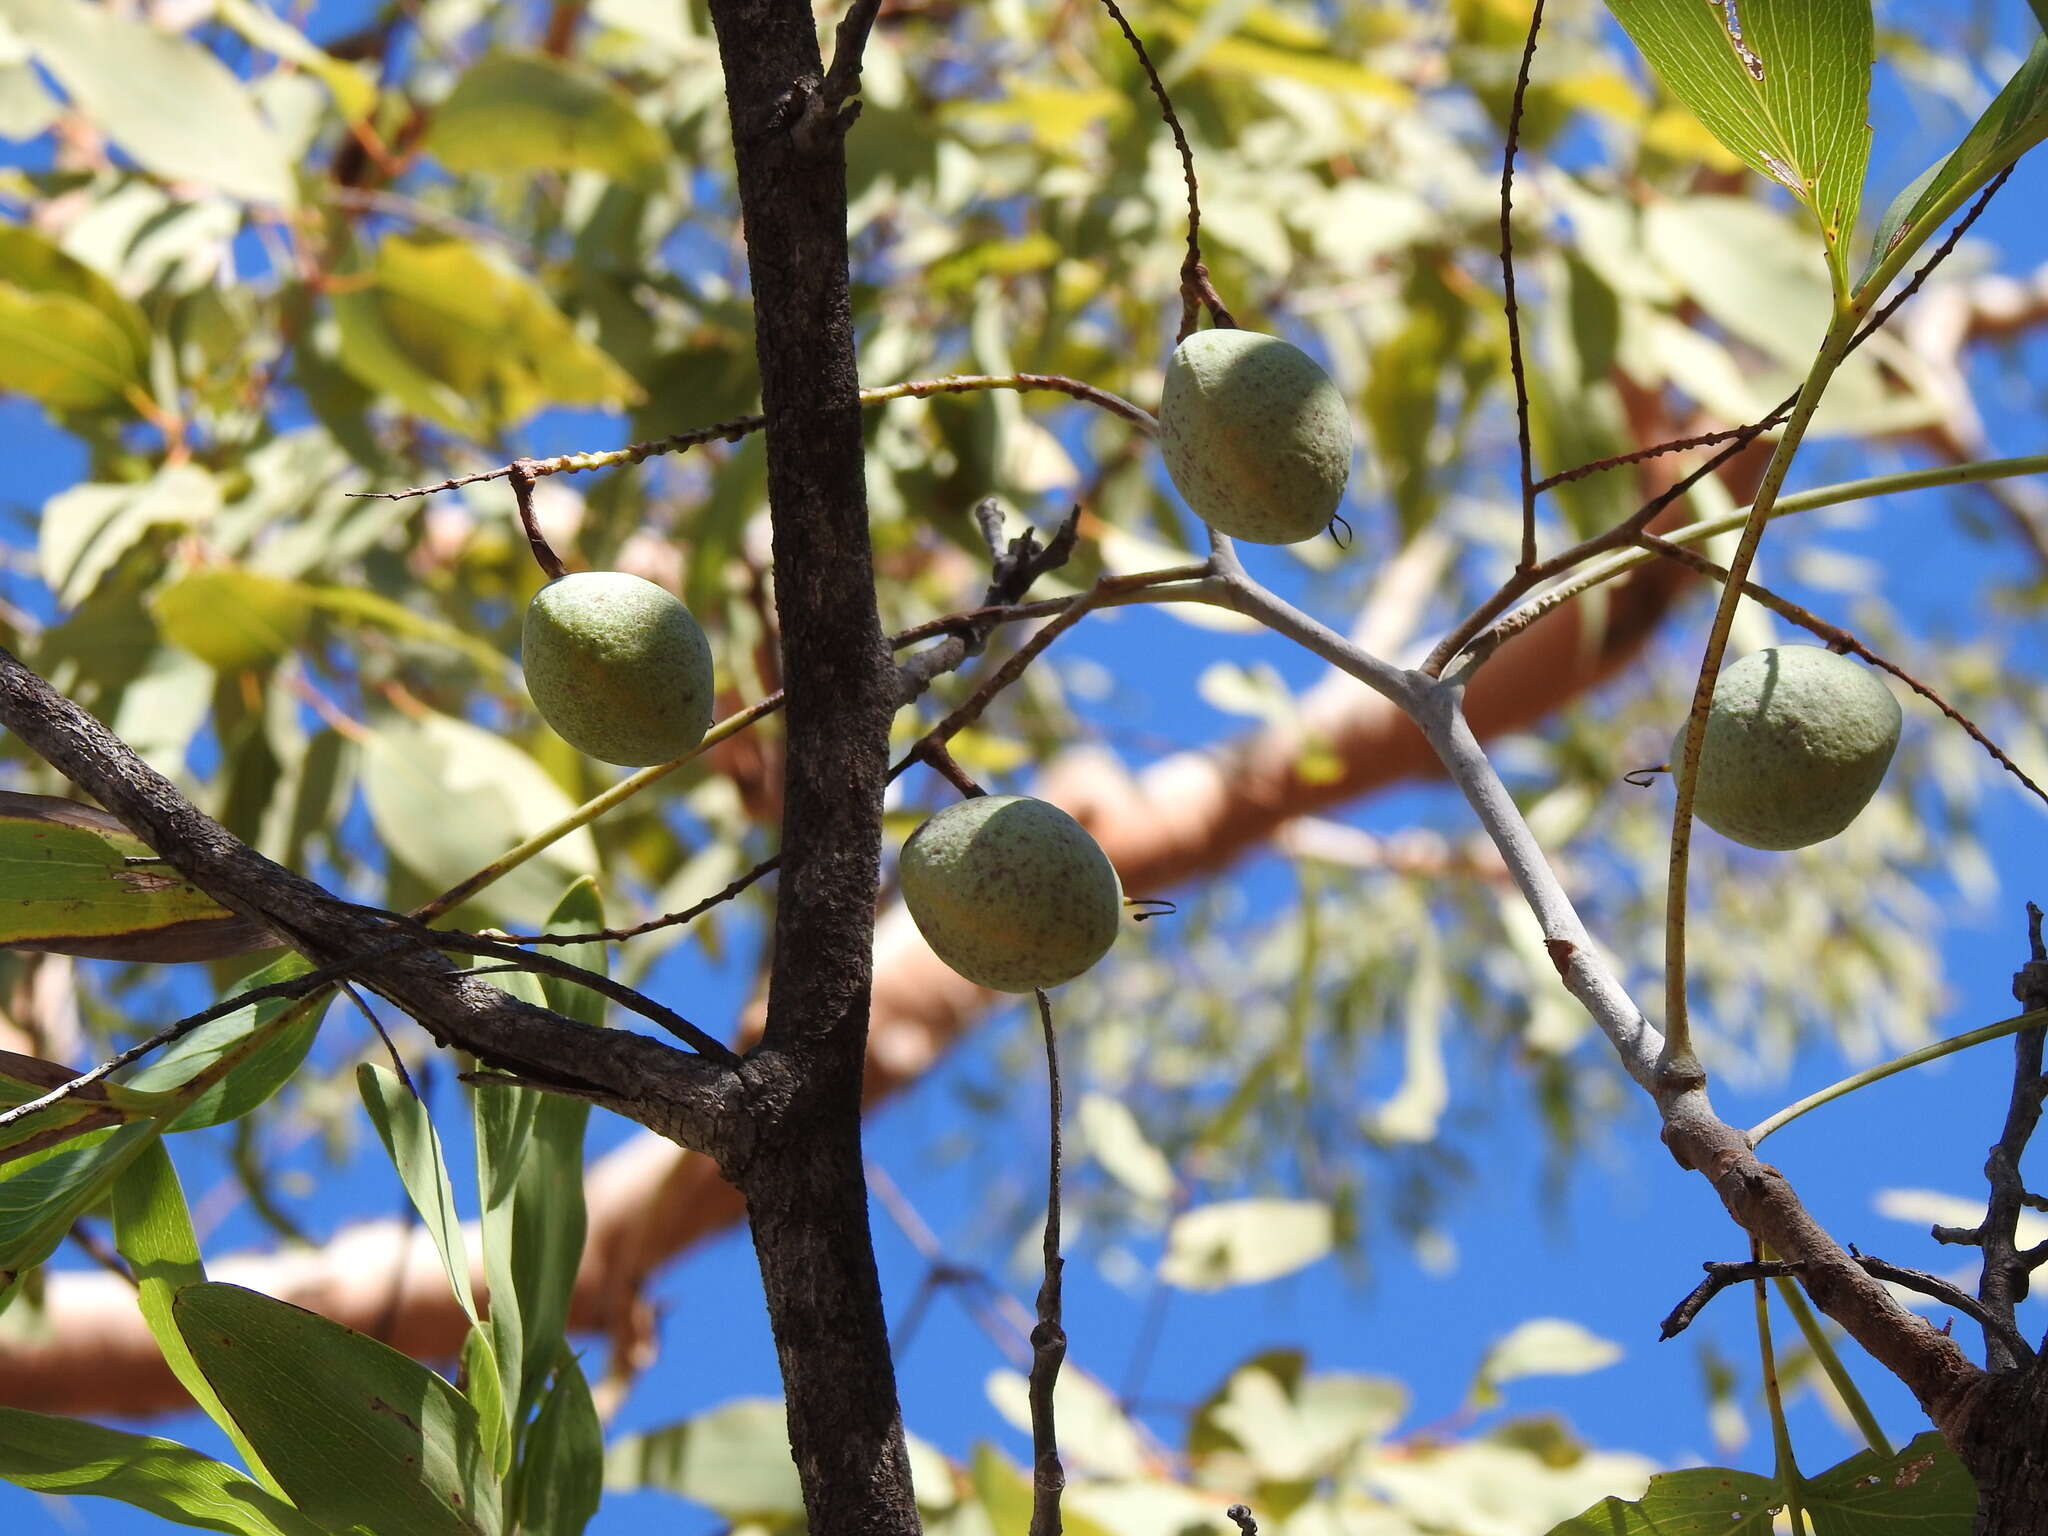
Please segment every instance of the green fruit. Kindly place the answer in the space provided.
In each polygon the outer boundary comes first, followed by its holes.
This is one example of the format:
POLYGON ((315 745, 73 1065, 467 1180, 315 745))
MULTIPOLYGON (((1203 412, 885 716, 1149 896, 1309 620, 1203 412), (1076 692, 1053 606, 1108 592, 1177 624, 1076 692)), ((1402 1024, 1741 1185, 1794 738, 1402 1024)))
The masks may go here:
MULTIPOLYGON (((1899 705, 1886 685, 1858 662, 1816 646, 1787 646, 1758 651, 1727 668, 1718 679, 1707 722, 1696 788, 1695 811, 1700 820, 1735 841, 1757 849, 1788 850, 1820 842, 1843 831, 1875 794, 1898 744, 1902 720, 1899 705)), ((1673 744, 1672 763, 1677 765, 1683 745, 1683 730, 1673 744)))
POLYGON ((997 991, 1022 992, 1055 986, 1081 974, 1101 958, 1117 937, 1122 901, 1119 879, 1099 845, 1079 823, 1054 805, 1030 797, 1005 795, 970 798, 934 814, 905 842, 899 866, 904 900, 923 937, 941 960, 970 981, 997 991))
POLYGON ((712 720, 713 664, 708 641, 685 605, 664 589, 639 577, 615 572, 569 574, 541 588, 528 607, 523 631, 523 659, 527 686, 536 708, 551 728, 577 748, 603 761, 627 767, 672 762, 698 745, 712 720))
POLYGON ((1312 538, 1328 526, 1342 497, 1352 458, 1351 418, 1342 395, 1321 367, 1304 352, 1279 338, 1238 330, 1196 331, 1181 342, 1168 364, 1160 415, 1162 451, 1172 482, 1199 517, 1223 534, 1261 544, 1287 544, 1312 538))

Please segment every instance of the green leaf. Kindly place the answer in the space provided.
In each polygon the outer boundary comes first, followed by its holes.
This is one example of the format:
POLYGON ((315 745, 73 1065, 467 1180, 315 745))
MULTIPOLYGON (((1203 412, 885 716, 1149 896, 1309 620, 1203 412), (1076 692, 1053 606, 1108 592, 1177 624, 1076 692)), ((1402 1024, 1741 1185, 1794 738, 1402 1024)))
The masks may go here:
POLYGON ((460 1355, 461 1375, 464 1394, 477 1410, 479 1430, 495 1476, 502 1480, 512 1471, 515 1431, 496 1356, 493 1352, 491 1330, 482 1323, 474 1323, 465 1336, 460 1355))
POLYGON ((1873 281, 1884 286, 1943 221, 2000 171, 2048 135, 2048 39, 2037 39, 2024 62, 1954 151, 1930 167, 1894 199, 1881 219, 1867 267, 1858 286, 1859 297, 1874 302, 1873 281))
POLYGON ((1160 1278, 1181 1289, 1203 1291, 1265 1282, 1294 1272, 1325 1256, 1332 1248, 1334 1229, 1331 1209, 1322 1202, 1280 1199, 1244 1199, 1201 1206, 1177 1216, 1168 1229, 1166 1250, 1159 1267, 1160 1278))
POLYGON ((146 368, 152 345, 148 321, 138 306, 119 292, 105 276, 25 226, 0 224, 0 292, 13 305, 37 300, 62 301, 91 316, 94 324, 88 328, 60 304, 50 315, 66 315, 72 344, 89 343, 85 351, 65 350, 62 337, 43 340, 9 330, 2 334, 15 345, 0 352, 0 387, 15 388, 60 406, 67 403, 45 391, 86 390, 110 395, 108 399, 84 404, 109 403, 132 389, 146 395, 146 368), (50 379, 35 371, 40 362, 55 362, 77 374, 50 379), (45 389, 22 380, 29 377, 45 379, 45 389))
POLYGON ((322 1527, 419 1536, 496 1536, 501 1529, 500 1490, 491 1473, 473 1406, 441 1378, 397 1351, 325 1318, 243 1288, 211 1282, 186 1286, 175 1296, 174 1317, 208 1382, 298 1507, 322 1527))
POLYGON ((1566 1318, 1534 1318, 1517 1326, 1489 1347, 1476 1373, 1470 1400, 1486 1407, 1500 1401, 1499 1386, 1512 1380, 1541 1375, 1579 1375, 1606 1368, 1622 1358, 1623 1348, 1566 1318))
POLYGON ((1846 245, 1855 225, 1871 140, 1866 111, 1875 40, 1869 0, 1741 0, 1739 7, 1692 0, 1607 0, 1610 7, 1665 84, 1727 148, 1757 171, 1785 186, 1813 212, 1841 286, 1846 287, 1846 245), (1738 44, 1730 27, 1736 17, 1744 40, 1738 44))
MULTIPOLYGON (((327 987, 301 998, 272 998, 214 1020, 183 1037, 125 1080, 124 1088, 143 1094, 184 1094, 190 1102, 166 1128, 174 1133, 200 1129, 234 1120, 258 1107, 287 1082, 306 1057, 334 990, 327 987)), ((240 980, 229 996, 291 980, 312 968, 304 958, 293 952, 240 980)))
POLYGON ((1641 1501, 1626 1501, 1611 1496, 1584 1513, 1554 1527, 1547 1536, 1772 1536, 1775 1513, 1785 1502, 1776 1482, 1768 1477, 1721 1468, 1695 1468, 1653 1476, 1641 1501))
MULTIPOLYGON (((502 1085, 479 1084, 474 1091, 479 1184, 483 1207, 481 1226, 494 1341, 503 1378, 516 1388, 513 1419, 520 1423, 539 1398, 551 1365, 565 1350, 568 1313, 587 1229, 583 1192, 583 1141, 589 1106, 565 1098, 502 1085)), ((596 1026, 602 1021, 604 1003, 585 989, 549 977, 541 984, 529 975, 505 978, 506 991, 596 1026)), ((573 884, 551 911, 545 925, 551 932, 603 927, 603 911, 594 881, 585 878, 573 884)), ((608 964, 604 945, 568 946, 559 953, 568 961, 602 973, 608 964)))
POLYGON ((612 181, 644 191, 657 191, 663 186, 669 151, 661 133, 638 114, 631 97, 613 81, 583 66, 546 56, 502 54, 483 59, 466 71, 448 97, 435 110, 423 147, 451 171, 524 174, 537 170, 593 170, 612 181))
POLYGON ((1937 1431, 1927 1431, 1888 1459, 1866 1450, 1806 1483, 1802 1494, 1815 1536, 1968 1536, 1974 1526, 1978 1495, 1971 1476, 1937 1431))
POLYGON ((162 636, 219 671, 231 672, 269 666, 291 652, 302 636, 310 617, 305 589, 294 583, 235 567, 219 566, 191 570, 155 594, 149 605, 162 636))
POLYGON ((80 483, 51 498, 43 506, 38 535, 38 569, 62 607, 73 607, 94 593, 101 580, 150 530, 159 527, 189 528, 208 521, 221 507, 220 490, 212 475, 198 465, 188 463, 164 467, 150 480, 131 483, 80 483))
POLYGON ((391 1069, 368 1062, 359 1065, 355 1074, 361 1098, 410 1199, 436 1245, 456 1299, 473 1322, 479 1319, 458 1215, 443 1150, 425 1107, 391 1069))
POLYGON ((169 1440, 126 1433, 86 1422, 0 1407, 0 1476, 21 1487, 56 1496, 88 1495, 114 1498, 179 1524, 241 1536, 328 1536, 320 1527, 255 1482, 225 1464, 169 1440))
POLYGON ((457 627, 420 614, 373 591, 359 587, 309 586, 295 584, 293 589, 300 600, 341 620, 379 626, 399 635, 441 645, 465 655, 493 679, 510 675, 516 670, 511 659, 484 640, 457 627))
POLYGON ((172 1317, 172 1302, 181 1287, 205 1280, 197 1239, 176 1170, 160 1139, 150 1144, 115 1180, 110 1191, 115 1247, 129 1264, 137 1284, 138 1306, 169 1368, 199 1406, 226 1433, 247 1466, 274 1494, 283 1495, 205 1378, 172 1317))
POLYGON ((0 1286, 10 1282, 16 1274, 41 1263, 58 1247, 74 1222, 104 1198, 111 1183, 130 1162, 163 1133, 160 1124, 143 1119, 108 1131, 88 1133, 48 1153, 30 1155, 8 1166, 0 1180, 0 1286))
POLYGON ((0 886, 10 898, 0 909, 0 946, 92 957, 163 963, 218 958, 276 946, 270 930, 229 911, 156 858, 155 853, 103 810, 52 797, 0 791, 0 886))
MULTIPOLYGON (((391 854, 436 888, 453 886, 496 858, 508 848, 570 814, 575 804, 538 763, 502 736, 448 716, 427 712, 415 716, 389 715, 362 743, 362 782, 372 820, 391 854)), ((479 900, 515 922, 532 922, 548 911, 566 880, 596 872, 596 849, 588 829, 578 829, 483 892, 479 900)))
POLYGON ((784 1406, 777 1400, 741 1398, 682 1422, 640 1434, 619 1437, 605 1455, 605 1487, 615 1490, 657 1488, 701 1503, 731 1522, 781 1522, 803 1514, 802 1490, 791 1455, 784 1406))
POLYGON ((512 1494, 523 1536, 579 1536, 600 1505, 604 1479, 603 1428, 586 1381, 574 1357, 563 1347, 555 1374, 530 1429, 512 1494))
POLYGON ((338 60, 319 48, 294 26, 247 0, 215 0, 216 13, 253 45, 295 65, 318 78, 328 90, 341 114, 352 123, 361 123, 374 112, 379 94, 374 76, 362 66, 338 60))
POLYGON ((393 395, 404 407, 465 431, 520 422, 547 405, 617 406, 639 400, 641 388, 610 356, 585 339, 537 286, 462 240, 434 234, 390 235, 380 243, 373 268, 351 279, 368 284, 335 298, 343 366, 365 384, 393 395))
POLYGON ((141 167, 169 179, 200 182, 252 201, 290 206, 296 201, 292 159, 281 139, 259 115, 240 81, 205 47, 83 0, 13 0, 9 20, 42 63, 97 126, 141 167))

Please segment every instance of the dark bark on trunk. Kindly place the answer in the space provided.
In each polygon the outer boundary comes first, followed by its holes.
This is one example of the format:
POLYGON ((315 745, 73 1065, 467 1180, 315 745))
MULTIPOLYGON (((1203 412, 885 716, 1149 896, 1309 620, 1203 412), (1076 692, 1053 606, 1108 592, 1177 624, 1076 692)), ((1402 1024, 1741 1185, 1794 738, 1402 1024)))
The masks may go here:
POLYGON ((2048 1530, 2048 1366, 2038 1357, 2026 1368, 1989 1377, 1974 1397, 1965 1423, 1948 1437, 1978 1484, 1977 1536, 2039 1536, 2048 1530))
POLYGON ((814 14, 805 0, 711 0, 726 80, 755 307, 788 732, 786 797, 773 965, 763 1043, 743 1070, 763 1127, 755 1156, 727 1171, 746 1195, 785 1387, 790 1435, 812 1530, 826 1536, 918 1531, 868 1219, 860 1146, 859 1106, 868 1019, 884 776, 897 681, 877 616, 867 525, 862 442, 848 285, 844 135, 826 101, 814 14))

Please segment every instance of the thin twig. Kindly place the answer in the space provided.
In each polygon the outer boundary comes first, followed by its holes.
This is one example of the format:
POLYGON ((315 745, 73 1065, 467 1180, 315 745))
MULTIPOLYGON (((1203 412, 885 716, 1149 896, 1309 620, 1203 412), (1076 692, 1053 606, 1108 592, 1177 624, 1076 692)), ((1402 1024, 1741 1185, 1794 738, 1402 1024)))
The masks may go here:
POLYGON ((761 861, 717 892, 684 909, 624 927, 576 932, 551 932, 504 935, 503 942, 520 945, 567 945, 598 942, 623 942, 661 929, 684 925, 716 907, 737 897, 759 880, 780 867, 781 854, 777 853, 761 861))
POLYGON ((1258 1527, 1252 1511, 1249 1506, 1239 1503, 1227 1507, 1225 1514, 1238 1528, 1242 1536, 1258 1536, 1258 1527))
POLYGON ((1511 374, 1515 392, 1522 520, 1522 543, 1519 569, 1536 565, 1535 499, 1529 395, 1522 351, 1520 319, 1517 301, 1511 223, 1513 175, 1528 85, 1543 17, 1543 0, 1535 0, 1512 98, 1505 139, 1499 197, 1500 257, 1504 288, 1504 310, 1508 333, 1511 374))
POLYGON ((1195 329, 1200 308, 1206 306, 1216 327, 1236 329, 1236 322, 1211 283, 1209 271, 1201 259, 1199 188, 1191 147, 1161 78, 1145 46, 1115 0, 1102 0, 1102 5, 1124 35, 1146 77, 1174 141, 1182 166, 1188 206, 1187 252, 1181 270, 1182 315, 1175 341, 1184 340, 1195 329))
POLYGON ((836 29, 832 59, 818 96, 827 115, 838 119, 842 107, 859 93, 865 48, 882 0, 853 0, 836 29))
POLYGON ((1043 1243, 1043 1279, 1037 1298, 1037 1322, 1030 1335, 1033 1351, 1028 1390, 1034 1449, 1032 1514, 1029 1527, 1030 1536, 1059 1536, 1062 1526, 1060 1503, 1066 1480, 1056 1441, 1054 1389, 1068 1346, 1062 1318, 1062 1259, 1060 1251, 1062 1146, 1061 1136, 1062 1098, 1056 1037, 1049 1000, 1043 988, 1035 990, 1048 1065, 1050 1142, 1047 1204, 1043 1243))
POLYGON ((1707 1277, 1676 1306, 1660 1325, 1659 1342, 1668 1340, 1686 1329, 1709 1302, 1725 1288, 1747 1281, 1796 1275, 1800 1266, 1786 1261, 1707 1261, 1702 1265, 1707 1277))
POLYGON ((532 504, 533 489, 535 478, 535 460, 521 458, 508 467, 507 478, 513 491, 520 521, 535 559, 550 580, 559 580, 567 574, 567 569, 539 528, 532 504))
MULTIPOLYGON (((1985 1327, 1987 1369, 2006 1372, 2032 1360, 2034 1353, 2017 1331, 2014 1309, 2029 1292, 2031 1271, 2042 1262, 2038 1251, 2021 1252, 2017 1243, 2017 1225, 2022 1210, 2035 1203, 2026 1190, 2019 1163, 2040 1119, 2048 1078, 2043 1072, 2044 1042, 2048 1028, 2039 1026, 2015 1034, 2013 1084, 2000 1139, 1990 1150, 1984 1169, 1991 1192, 1985 1217, 1975 1228, 1934 1227, 1932 1235, 1940 1242, 1978 1246, 1984 1254, 1978 1293, 1985 1313, 1977 1319, 1985 1327)), ((2029 1011, 2048 1006, 2048 949, 2044 949, 2042 910, 2030 900, 2027 904, 2030 957, 2013 978, 2013 994, 2029 1011)))
MULTIPOLYGON (((1002 375, 948 375, 862 389, 858 398, 864 407, 901 399, 1005 389, 1021 392, 1057 392, 1108 411, 1153 435, 1158 431, 1157 419, 1141 407, 1086 382, 1063 375, 1018 373, 1002 375)), ((718 442, 737 442, 766 426, 766 417, 755 413, 611 450, 565 454, 547 458, 518 460, 534 478, 635 465, 652 458, 718 442)), ((430 484, 393 491, 360 491, 344 493, 354 499, 404 500, 511 477, 516 464, 506 464, 430 484)))
POLYGON ((1901 1267, 1861 1253, 1852 1243, 1848 1250, 1859 1266, 1872 1276, 1941 1301, 1977 1322, 1985 1331, 1988 1348, 1994 1341, 2011 1355, 2015 1364, 2030 1362, 2034 1353, 2010 1316, 2000 1316, 1989 1305, 1947 1281, 1923 1271, 1901 1267))
POLYGON ((0 1113, 0 1130, 56 1104, 210 1022, 251 1006, 274 999, 298 997, 326 986, 375 959, 404 946, 396 940, 338 962, 312 969, 302 975, 223 998, 209 1007, 180 1020, 40 1096, 0 1113))
MULTIPOLYGON (((1853 634, 1753 580, 1744 581, 1743 594, 1819 637, 1835 650, 1854 654, 1893 676, 1937 708, 2042 802, 2048 803, 2048 792, 2019 767, 1985 732, 1933 688, 1870 648, 1853 634)), ((1729 575, 1725 568, 1690 549, 1644 531, 1635 537, 1638 544, 1723 584, 1729 575)))

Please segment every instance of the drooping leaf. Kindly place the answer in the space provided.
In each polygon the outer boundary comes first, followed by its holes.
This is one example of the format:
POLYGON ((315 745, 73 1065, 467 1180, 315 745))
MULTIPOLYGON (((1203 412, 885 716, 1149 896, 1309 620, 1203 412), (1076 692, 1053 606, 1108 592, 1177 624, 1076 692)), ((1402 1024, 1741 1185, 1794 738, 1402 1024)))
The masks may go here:
POLYGON ((163 1132, 155 1121, 140 1120, 106 1131, 88 1133, 45 1153, 30 1155, 0 1170, 0 1286, 46 1259, 60 1244, 75 1221, 99 1202, 122 1170, 163 1132))
POLYGON ((110 1497, 175 1523, 240 1536, 329 1536, 324 1530, 281 1499, 232 1468, 174 1441, 120 1431, 81 1421, 0 1406, 0 1475, 16 1485, 49 1495, 110 1497))
POLYGON ((477 1411, 479 1432, 494 1475, 502 1481, 512 1470, 516 1436, 504 1384, 492 1345, 491 1329, 481 1323, 473 1323, 465 1336, 460 1355, 460 1379, 464 1394, 477 1411))
POLYGON ((338 60, 326 53, 290 23, 248 0, 214 0, 217 14, 253 45, 314 75, 326 87, 343 116, 353 123, 360 123, 373 113, 379 95, 374 77, 359 64, 338 60))
POLYGON ((1293 1273, 1328 1254, 1335 1238, 1332 1210, 1322 1202, 1284 1199, 1244 1199, 1199 1206, 1178 1216, 1168 1229, 1166 1251, 1160 1263, 1160 1278, 1182 1289, 1202 1291, 1259 1283, 1293 1273))
POLYGON ((393 235, 380 242, 373 266, 335 299, 343 366, 366 385, 392 394, 404 407, 464 430, 523 421, 542 406, 615 405, 637 401, 641 389, 619 364, 582 336, 536 285, 471 244, 443 235, 393 235))
POLYGON ((155 594, 149 606, 164 638, 221 671, 237 671, 271 665, 293 650, 311 617, 302 586, 244 569, 220 566, 189 571, 155 594))
POLYGON ((156 859, 155 853, 103 810, 52 797, 0 791, 0 886, 9 896, 0 907, 0 946, 92 957, 164 963, 218 958, 274 947, 277 940, 268 929, 225 908, 156 859))
POLYGON ((1621 1347, 1566 1318, 1536 1318, 1522 1323, 1490 1345, 1477 1371, 1471 1394, 1473 1402, 1489 1406, 1499 1401, 1501 1384, 1528 1376, 1582 1374, 1603 1369, 1619 1360, 1623 1354, 1621 1347))
POLYGON ((1609 1497, 1584 1513, 1554 1527, 1547 1536, 1723 1536, 1771 1536, 1776 1511, 1783 1506, 1783 1496, 1774 1479, 1723 1468, 1695 1468, 1652 1476, 1643 1498, 1635 1502, 1609 1497))
POLYGON ((774 1399, 739 1399, 665 1428, 617 1438, 605 1456, 605 1487, 615 1490, 657 1488, 699 1502, 730 1521, 782 1522, 803 1513, 802 1491, 791 1455, 784 1406, 774 1399))
POLYGON ((256 111, 244 87, 210 51, 196 43, 83 0, 13 0, 9 19, 40 61, 99 128, 142 167, 167 178, 200 182, 252 201, 290 206, 296 201, 292 159, 282 140, 256 111))
POLYGON ((528 1433, 513 1492, 521 1529, 528 1536, 578 1536, 598 1509, 603 1490, 605 1454, 602 1428, 587 1382, 573 1356, 565 1347, 528 1433))
POLYGON ((91 410, 111 407, 148 394, 146 369, 151 345, 147 321, 139 309, 100 274, 24 226, 0 224, 0 389, 18 391, 58 410, 91 410))
POLYGON ((1742 0, 1739 6, 1689 0, 1609 0, 1609 6, 1666 85, 1728 148, 1758 172, 1782 184, 1813 211, 1839 280, 1846 286, 1846 243, 1853 233, 1869 151, 1867 102, 1874 51, 1874 31, 1869 0, 1742 0))
POLYGON ((1859 284, 1859 296, 1874 301, 1877 294, 1863 292, 1880 271, 1896 272, 1900 261, 1923 244, 1936 227, 2002 169, 2048 136, 2048 38, 2035 40, 2026 59, 1956 148, 1899 193, 1883 215, 1874 239, 1870 259, 1859 284))
POLYGON ((1977 1493, 1972 1477, 1937 1431, 1927 1431, 1888 1459, 1866 1450, 1807 1482, 1802 1495, 1816 1536, 1968 1536, 1975 1524, 1977 1493))
MULTIPOLYGON (((330 987, 299 997, 271 998, 219 1018, 185 1035, 123 1081, 122 1087, 138 1094, 179 1094, 190 1101, 166 1128, 177 1133, 233 1121, 255 1109, 286 1083, 305 1058, 334 991, 330 987)), ((231 991, 231 996, 288 981, 312 969, 304 958, 293 952, 242 979, 231 991)))
POLYGON ((109 570, 154 527, 189 528, 209 520, 221 506, 220 490, 212 474, 190 462, 165 466, 150 480, 131 483, 81 483, 46 501, 38 528, 38 569, 62 606, 73 607, 89 597, 109 570))
MULTIPOLYGON (((362 742, 364 790, 372 819, 393 856, 438 888, 455 885, 520 841, 568 815, 574 804, 540 765, 505 738, 448 716, 426 712, 416 717, 390 715, 362 742)), ((596 847, 587 829, 579 829, 489 888, 480 899, 517 922, 532 922, 549 910, 566 880, 596 872, 596 847)))
POLYGON ((425 1106, 389 1068, 368 1061, 357 1066, 356 1079, 362 1101, 414 1207, 434 1242, 456 1298, 473 1323, 479 1318, 471 1282, 462 1231, 443 1150, 425 1106))
POLYGON ((405 1532, 409 1536, 496 1536, 502 1527, 500 1494, 471 1404, 438 1375, 384 1344, 319 1316, 240 1287, 210 1282, 184 1286, 173 1303, 176 1323, 221 1401, 301 1511, 327 1529, 405 1532))
POLYGON ((660 133, 638 113, 626 91, 599 73, 572 62, 540 55, 498 54, 472 65, 435 111, 423 147, 451 171, 526 174, 538 170, 594 170, 614 182, 648 191, 661 187, 669 151, 660 133))
POLYGON ((112 1183, 111 1206, 116 1251, 127 1261, 136 1281, 138 1306, 169 1368, 197 1403, 228 1436, 245 1463, 273 1494, 283 1495, 197 1365, 172 1316, 173 1298, 183 1286, 205 1280, 199 1247, 176 1170, 160 1139, 147 1146, 112 1183))

